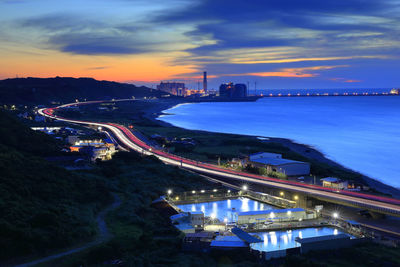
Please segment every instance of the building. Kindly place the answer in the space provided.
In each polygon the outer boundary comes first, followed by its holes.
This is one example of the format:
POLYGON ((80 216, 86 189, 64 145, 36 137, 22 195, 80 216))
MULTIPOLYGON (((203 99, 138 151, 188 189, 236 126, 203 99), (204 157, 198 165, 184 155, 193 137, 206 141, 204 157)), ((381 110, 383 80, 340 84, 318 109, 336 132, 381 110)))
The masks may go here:
POLYGON ((231 81, 230 83, 222 84, 220 86, 219 91, 219 95, 220 97, 233 98, 242 98, 247 97, 247 86, 244 84, 233 84, 231 81))
POLYGON ((282 159, 282 155, 281 154, 265 152, 258 152, 260 153, 256 153, 249 156, 250 161, 251 161, 263 158, 271 158, 282 159))
POLYGON ((206 94, 207 92, 207 72, 203 72, 203 89, 206 94))
POLYGON ((323 178, 319 180, 323 182, 322 183, 323 187, 327 187, 339 190, 347 189, 348 187, 348 181, 344 181, 338 178, 332 177, 325 177, 327 178, 323 178))
POLYGON ((270 171, 279 172, 284 174, 288 176, 309 175, 310 173, 310 164, 306 162, 296 161, 295 160, 283 159, 280 154, 262 152, 250 155, 248 163, 254 166, 259 167, 263 167, 270 171))
POLYGON ((173 95, 180 96, 184 96, 186 90, 185 85, 184 83, 174 82, 161 82, 160 85, 157 85, 157 89, 161 91, 167 92, 173 95))
POLYGON ((351 238, 351 236, 347 234, 338 234, 336 235, 332 235, 320 236, 305 238, 296 237, 295 241, 301 245, 300 250, 301 254, 306 253, 310 251, 325 250, 330 250, 348 247, 358 244, 365 241, 365 239, 361 239, 351 238))
POLYGON ((284 209, 266 210, 254 211, 242 212, 238 212, 237 215, 238 220, 237 223, 240 224, 246 224, 270 222, 275 222, 296 221, 310 219, 312 219, 316 217, 315 213, 306 213, 305 209, 299 208, 294 208, 292 209, 284 209))
POLYGON ((100 140, 82 140, 76 141, 74 145, 70 146, 70 151, 73 152, 80 152, 84 154, 88 155, 91 161, 95 161, 96 159, 107 160, 111 159, 112 155, 116 152, 115 144, 109 139, 104 140, 106 141, 100 140))
POLYGON ((204 228, 205 218, 204 213, 200 211, 198 212, 191 212, 189 213, 190 221, 191 225, 197 229, 198 228, 204 228))

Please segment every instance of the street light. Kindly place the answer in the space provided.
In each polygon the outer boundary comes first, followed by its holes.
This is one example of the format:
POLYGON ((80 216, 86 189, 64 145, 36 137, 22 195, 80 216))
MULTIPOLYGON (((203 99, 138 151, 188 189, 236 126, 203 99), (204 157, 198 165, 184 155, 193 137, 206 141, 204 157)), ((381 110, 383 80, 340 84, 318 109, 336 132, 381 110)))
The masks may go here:
POLYGON ((337 219, 339 216, 340 215, 336 212, 333 213, 333 218, 337 219))
POLYGON ((169 197, 172 193, 172 190, 170 189, 168 189, 167 193, 169 197))
POLYGON ((194 190, 193 189, 192 194, 195 194, 197 192, 194 190))
POLYGON ((217 189, 213 189, 213 192, 217 192, 217 189))
POLYGON ((231 191, 232 190, 228 190, 227 193, 230 193, 231 191))
POLYGON ((206 190, 201 190, 201 193, 204 193, 205 191, 206 190))
POLYGON ((210 215, 211 219, 211 223, 213 223, 216 217, 217 216, 213 213, 210 215))
POLYGON ((247 185, 243 185, 242 189, 244 190, 242 191, 246 191, 248 189, 247 185))
POLYGON ((298 196, 296 194, 294 197, 295 200, 298 200, 298 196))
POLYGON ((280 196, 284 196, 284 192, 281 191, 280 194, 280 196))

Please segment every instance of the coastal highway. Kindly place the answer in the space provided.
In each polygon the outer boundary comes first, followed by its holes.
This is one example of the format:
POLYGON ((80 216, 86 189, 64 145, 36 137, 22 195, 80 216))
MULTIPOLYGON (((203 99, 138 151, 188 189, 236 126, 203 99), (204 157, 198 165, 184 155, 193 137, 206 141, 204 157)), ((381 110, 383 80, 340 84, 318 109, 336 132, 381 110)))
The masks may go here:
MULTIPOLYGON (((66 122, 91 126, 102 127, 102 129, 110 132, 115 136, 119 143, 125 147, 143 154, 155 156, 165 163, 178 166, 198 173, 242 181, 243 182, 254 183, 284 190, 292 191, 318 198, 329 199, 337 203, 346 203, 352 206, 373 211, 400 217, 400 200, 386 197, 342 190, 336 190, 315 185, 310 185, 291 181, 281 180, 273 178, 231 170, 207 163, 200 162, 177 156, 155 148, 149 145, 139 138, 130 130, 124 126, 112 123, 94 122, 64 118, 54 114, 57 110, 73 106, 85 105, 99 103, 104 101, 89 101, 87 102, 73 103, 51 108, 45 108, 38 110, 39 114, 46 117, 66 122)), ((116 100, 119 101, 130 101, 128 100, 116 100)))

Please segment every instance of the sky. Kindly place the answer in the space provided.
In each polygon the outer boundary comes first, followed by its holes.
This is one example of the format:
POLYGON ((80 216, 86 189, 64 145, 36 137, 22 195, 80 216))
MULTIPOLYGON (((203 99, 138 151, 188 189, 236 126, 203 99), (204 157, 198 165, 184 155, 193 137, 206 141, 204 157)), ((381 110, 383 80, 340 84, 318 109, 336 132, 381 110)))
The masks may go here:
POLYGON ((400 0, 392 0, 186 0, 31 0, 0 0, 0 79, 19 77, 92 77, 97 79, 133 83, 139 85, 155 86, 161 81, 183 81, 191 88, 197 88, 203 71, 208 71, 209 88, 216 88, 223 82, 247 83, 260 89, 293 88, 381 88, 400 87, 400 0))

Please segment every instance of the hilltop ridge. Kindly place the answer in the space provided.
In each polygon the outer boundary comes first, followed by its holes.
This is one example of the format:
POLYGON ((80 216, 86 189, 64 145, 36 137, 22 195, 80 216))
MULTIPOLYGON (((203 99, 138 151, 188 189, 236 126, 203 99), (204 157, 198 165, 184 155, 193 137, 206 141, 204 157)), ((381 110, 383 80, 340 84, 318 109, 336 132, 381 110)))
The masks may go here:
POLYGON ((35 78, 29 77, 27 78, 16 78, 0 80, 0 92, 1 96, 0 103, 42 104, 47 104, 51 102, 72 102, 76 99, 101 100, 115 98, 150 97, 158 97, 167 94, 144 86, 139 87, 132 84, 114 82, 110 81, 101 81, 90 78, 76 78, 66 77, 44 78, 35 78))

